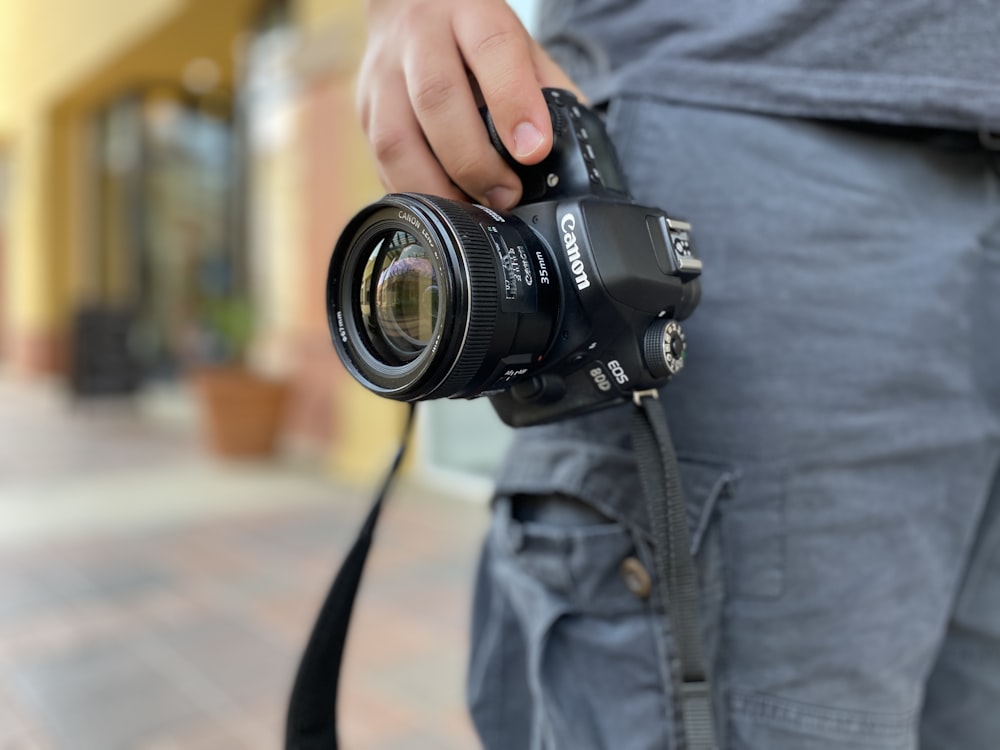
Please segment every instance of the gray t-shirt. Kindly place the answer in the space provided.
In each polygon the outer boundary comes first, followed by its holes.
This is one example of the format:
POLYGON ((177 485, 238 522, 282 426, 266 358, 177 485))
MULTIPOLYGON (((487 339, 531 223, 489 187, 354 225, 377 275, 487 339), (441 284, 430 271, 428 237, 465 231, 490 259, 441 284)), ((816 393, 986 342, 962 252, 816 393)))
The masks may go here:
POLYGON ((663 0, 543 0, 539 36, 596 101, 620 93, 657 96, 680 102, 785 115, 970 129, 1000 129, 1000 0, 663 0))
MULTIPOLYGON (((619 94, 638 94, 679 102, 769 114, 968 129, 987 128, 1000 131, 1000 0, 653 0, 545 0, 538 36, 595 102, 619 94)), ((581 497, 610 516, 638 518, 644 506, 630 442, 630 407, 624 406, 518 432, 496 485, 500 494, 561 492, 581 497)))

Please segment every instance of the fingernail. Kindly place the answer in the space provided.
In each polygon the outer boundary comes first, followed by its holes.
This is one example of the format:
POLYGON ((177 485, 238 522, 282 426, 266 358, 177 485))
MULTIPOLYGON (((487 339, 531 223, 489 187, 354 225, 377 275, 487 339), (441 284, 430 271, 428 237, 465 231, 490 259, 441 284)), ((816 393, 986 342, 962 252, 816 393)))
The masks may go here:
POLYGON ((490 207, 498 209, 508 209, 516 205, 517 195, 515 191, 507 187, 499 186, 486 192, 485 196, 490 207))
POLYGON ((529 156, 536 151, 541 144, 543 139, 542 133, 533 125, 529 122, 522 122, 514 128, 515 157, 524 157, 529 156))

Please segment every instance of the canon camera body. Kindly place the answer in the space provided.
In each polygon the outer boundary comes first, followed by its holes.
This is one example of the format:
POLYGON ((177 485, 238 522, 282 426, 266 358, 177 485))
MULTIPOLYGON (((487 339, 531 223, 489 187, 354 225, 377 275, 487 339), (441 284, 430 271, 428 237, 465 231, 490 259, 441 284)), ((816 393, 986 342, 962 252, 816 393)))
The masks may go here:
POLYGON ((689 316, 699 302, 701 263, 694 253, 688 224, 669 217, 663 210, 636 204, 629 194, 619 161, 599 116, 565 90, 545 89, 555 134, 553 150, 543 162, 526 168, 504 149, 487 112, 483 114, 493 144, 522 180, 522 203, 503 213, 479 205, 419 194, 390 194, 360 211, 349 223, 335 246, 329 269, 326 294, 331 335, 338 354, 352 376, 374 393, 401 401, 488 396, 502 421, 514 427, 553 421, 628 400, 635 391, 660 387, 682 368, 686 343, 679 322, 689 316))

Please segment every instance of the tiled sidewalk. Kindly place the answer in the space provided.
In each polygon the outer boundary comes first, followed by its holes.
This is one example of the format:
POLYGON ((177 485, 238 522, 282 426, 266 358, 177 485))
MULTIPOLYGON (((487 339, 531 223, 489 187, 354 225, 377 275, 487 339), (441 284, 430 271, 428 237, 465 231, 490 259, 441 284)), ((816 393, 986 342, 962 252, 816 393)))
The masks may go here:
MULTIPOLYGON (((0 381, 0 750, 250 750, 280 748, 287 691, 305 639, 328 583, 368 504, 367 491, 347 488, 306 469, 215 464, 203 456, 187 431, 160 427, 126 410, 67 410, 52 393, 0 381)), ((445 750, 477 747, 462 706, 468 602, 476 552, 485 521, 483 506, 402 484, 386 509, 354 618, 340 702, 345 750, 445 750)))

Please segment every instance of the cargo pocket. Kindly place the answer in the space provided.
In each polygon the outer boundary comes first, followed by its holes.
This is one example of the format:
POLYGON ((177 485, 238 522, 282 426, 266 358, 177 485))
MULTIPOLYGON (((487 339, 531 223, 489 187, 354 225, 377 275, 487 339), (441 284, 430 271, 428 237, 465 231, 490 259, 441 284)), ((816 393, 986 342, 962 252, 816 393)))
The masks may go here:
POLYGON ((691 533, 692 553, 698 558, 713 527, 719 500, 730 495, 739 477, 739 470, 730 464, 715 460, 680 454, 678 460, 680 475, 685 497, 689 528, 691 533))
POLYGON ((786 538, 787 534, 786 503, 788 479, 782 471, 743 468, 740 474, 740 485, 738 491, 729 493, 719 505, 719 524, 720 542, 726 562, 726 596, 732 600, 756 600, 765 601, 779 599, 784 594, 787 562, 786 538))
POLYGON ((542 496, 521 502, 536 503, 540 510, 528 520, 510 512, 511 499, 498 498, 494 529, 496 545, 494 576, 516 614, 524 640, 527 678, 534 710, 531 749, 570 748, 577 750, 628 750, 667 746, 671 728, 659 623, 662 611, 656 604, 647 554, 622 525, 600 517, 580 500, 560 498, 558 511, 548 514, 543 507, 553 499, 542 496), (579 506, 579 517, 574 524, 573 505, 579 506))

